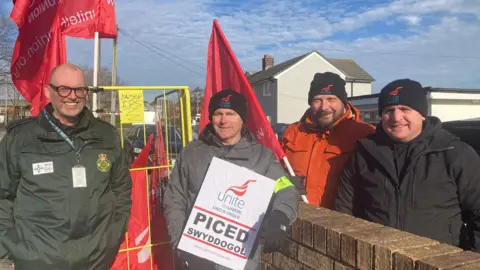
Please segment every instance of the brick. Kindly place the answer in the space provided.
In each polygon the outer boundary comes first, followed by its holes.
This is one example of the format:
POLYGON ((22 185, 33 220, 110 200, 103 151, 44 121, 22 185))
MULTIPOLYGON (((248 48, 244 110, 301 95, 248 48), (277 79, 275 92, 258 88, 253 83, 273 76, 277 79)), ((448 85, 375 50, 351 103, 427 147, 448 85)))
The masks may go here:
POLYGON ((319 207, 307 204, 300 202, 299 207, 299 213, 298 215, 300 219, 308 219, 314 217, 326 216, 345 215, 343 214, 323 207, 319 207))
POLYGON ((361 219, 353 218, 349 218, 350 222, 342 223, 343 222, 332 223, 327 225, 326 237, 327 241, 327 250, 326 254, 332 257, 337 260, 341 260, 341 235, 344 233, 372 229, 382 227, 382 225, 370 222, 365 221, 361 219))
POLYGON ((360 269, 374 269, 374 245, 379 244, 405 240, 411 238, 416 237, 415 235, 404 232, 388 227, 380 227, 378 228, 362 231, 347 232, 341 235, 341 247, 342 261, 350 266, 354 266, 360 269))
POLYGON ((311 211, 307 213, 309 214, 302 217, 301 226, 302 226, 301 231, 302 232, 301 237, 301 243, 309 247, 314 247, 314 233, 315 235, 314 228, 315 226, 321 224, 322 221, 329 221, 333 219, 341 218, 350 217, 344 214, 337 212, 324 208, 317 208, 315 212, 311 211))
POLYGON ((341 263, 337 261, 335 261, 334 264, 334 270, 353 270, 356 269, 352 267, 341 263))
POLYGON ((301 243, 302 235, 302 226, 303 220, 299 219, 291 226, 291 239, 292 239, 297 242, 301 243))
POLYGON ((440 242, 426 238, 422 237, 414 237, 407 240, 409 241, 398 241, 379 244, 374 246, 374 266, 376 270, 388 269, 392 269, 393 265, 393 254, 399 251, 418 247, 436 245, 440 242))
POLYGON ((462 266, 451 268, 449 269, 462 270, 476 270, 480 269, 480 263, 473 263, 475 264, 470 264, 462 266))
POLYGON ((443 244, 439 244, 437 245, 420 247, 416 248, 402 250, 394 254, 394 269, 401 270, 416 270, 417 261, 427 258, 449 254, 458 253, 463 250, 449 245, 443 244))
POLYGON ((280 252, 287 256, 287 257, 297 260, 298 256, 297 257, 298 251, 298 244, 287 238, 286 238, 283 244, 280 249, 280 252))
POLYGON ((334 265, 334 261, 326 256, 323 255, 313 250, 303 246, 298 246, 298 261, 311 268, 319 270, 333 270, 334 265))
POLYGON ((302 265, 294 260, 280 253, 276 253, 274 257, 274 267, 278 268, 280 270, 300 270, 302 269, 302 265))
POLYGON ((345 224, 351 224, 354 219, 353 217, 341 214, 342 215, 331 216, 327 217, 317 217, 313 219, 304 222, 310 225, 304 225, 304 237, 306 234, 307 229, 312 231, 313 239, 313 245, 306 244, 311 240, 305 241, 305 236, 303 243, 307 246, 312 247, 317 250, 325 254, 327 253, 327 228, 335 226, 341 226, 345 224))
POLYGON ((314 237, 314 224, 309 220, 302 220, 302 236, 301 243, 309 247, 313 247, 314 237))
POLYGON ((464 266, 478 262, 480 262, 480 254, 469 251, 463 251, 463 252, 451 254, 447 254, 429 258, 423 259, 418 261, 418 270, 435 270, 446 269, 455 267, 464 266))
POLYGON ((262 261, 267 262, 265 263, 273 264, 273 253, 262 253, 261 260, 262 261))
POLYGON ((261 263, 261 270, 278 270, 278 269, 271 265, 267 263, 261 263))

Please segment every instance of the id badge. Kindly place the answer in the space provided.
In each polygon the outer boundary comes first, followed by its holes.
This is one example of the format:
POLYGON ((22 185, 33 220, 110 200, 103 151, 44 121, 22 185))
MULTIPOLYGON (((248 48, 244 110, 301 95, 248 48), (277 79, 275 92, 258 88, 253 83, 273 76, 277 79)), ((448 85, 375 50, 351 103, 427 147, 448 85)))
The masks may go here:
POLYGON ((86 171, 84 166, 78 165, 72 168, 73 187, 76 188, 83 188, 87 187, 86 171))

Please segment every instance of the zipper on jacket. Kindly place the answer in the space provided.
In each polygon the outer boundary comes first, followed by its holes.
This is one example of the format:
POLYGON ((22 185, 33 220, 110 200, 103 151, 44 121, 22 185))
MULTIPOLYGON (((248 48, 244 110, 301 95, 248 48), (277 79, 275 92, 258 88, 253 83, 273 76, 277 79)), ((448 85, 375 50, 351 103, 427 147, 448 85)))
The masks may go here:
POLYGON ((413 169, 413 173, 412 190, 412 198, 411 202, 413 206, 415 206, 416 200, 416 179, 417 177, 416 172, 416 167, 417 169, 416 164, 413 169))
POLYGON ((395 228, 401 230, 400 225, 401 224, 400 219, 401 215, 400 214, 400 190, 398 186, 396 185, 395 185, 396 203, 396 221, 395 228))
POLYGON ((307 187, 308 183, 308 178, 309 170, 311 163, 311 159, 313 154, 313 150, 315 146, 319 139, 317 138, 314 142, 311 148, 308 162, 305 178, 305 188, 307 187))
POLYGON ((384 182, 384 204, 387 205, 388 205, 388 194, 387 181, 390 181, 386 178, 388 177, 385 177, 384 182))

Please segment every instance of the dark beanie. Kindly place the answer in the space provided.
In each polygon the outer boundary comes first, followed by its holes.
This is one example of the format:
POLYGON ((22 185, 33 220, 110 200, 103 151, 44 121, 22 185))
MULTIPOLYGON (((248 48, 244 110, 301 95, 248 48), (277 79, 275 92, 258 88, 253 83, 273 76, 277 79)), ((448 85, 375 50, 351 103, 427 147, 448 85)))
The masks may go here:
POLYGON ((381 115, 385 107, 395 105, 404 105, 409 107, 419 112, 424 117, 428 115, 428 107, 427 102, 426 91, 419 82, 413 80, 407 79, 399 79, 401 80, 396 80, 388 84, 381 90, 378 102, 378 106, 379 114, 381 115))
POLYGON ((308 98, 308 104, 311 104, 315 96, 324 94, 325 95, 334 95, 338 97, 342 101, 347 104, 347 93, 345 89, 346 82, 337 74, 329 72, 324 73, 316 73, 311 83, 308 98))
POLYGON ((217 109, 222 108, 231 109, 238 113, 242 119, 245 124, 247 117, 247 109, 246 98, 241 94, 235 91, 228 89, 220 91, 212 96, 209 102, 209 120, 211 121, 214 113, 217 109))

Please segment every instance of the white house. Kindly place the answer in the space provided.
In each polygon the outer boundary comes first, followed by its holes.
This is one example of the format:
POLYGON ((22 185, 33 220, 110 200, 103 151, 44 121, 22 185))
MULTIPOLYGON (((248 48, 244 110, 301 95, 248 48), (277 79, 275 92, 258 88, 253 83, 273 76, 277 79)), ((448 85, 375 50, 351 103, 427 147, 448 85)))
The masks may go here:
POLYGON ((256 94, 258 100, 271 124, 282 123, 292 123, 298 121, 308 107, 308 94, 311 82, 315 73, 328 71, 339 74, 347 83, 346 88, 349 97, 364 95, 370 95, 374 78, 371 76, 351 59, 335 59, 327 58, 318 52, 314 51, 286 61, 282 63, 275 65, 273 56, 266 54, 262 60, 262 71, 251 73, 247 72, 248 78, 256 94))
MULTIPOLYGON (((469 89, 447 88, 442 88, 426 87, 427 92, 428 110, 429 114, 440 118, 442 122, 475 118, 480 117, 480 89, 469 89)), ((351 97, 349 99, 350 103, 358 108, 361 112, 361 116, 362 120, 373 123, 377 123, 380 121, 380 117, 378 113, 378 93, 375 94, 351 97)))

